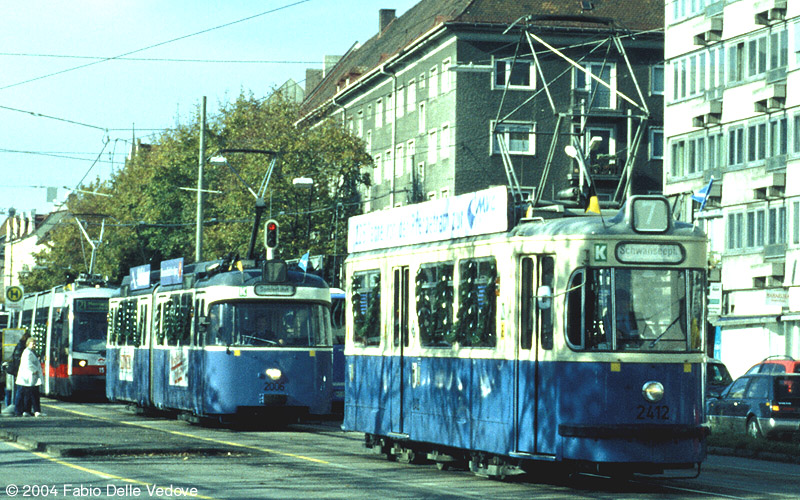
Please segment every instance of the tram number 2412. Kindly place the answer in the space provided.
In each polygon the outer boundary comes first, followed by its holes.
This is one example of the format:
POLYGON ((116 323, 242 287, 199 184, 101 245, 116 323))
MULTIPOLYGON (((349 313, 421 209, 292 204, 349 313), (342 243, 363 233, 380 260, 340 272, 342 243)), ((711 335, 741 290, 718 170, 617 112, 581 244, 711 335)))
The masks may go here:
POLYGON ((670 407, 666 405, 637 405, 637 412, 636 420, 669 420, 670 407))

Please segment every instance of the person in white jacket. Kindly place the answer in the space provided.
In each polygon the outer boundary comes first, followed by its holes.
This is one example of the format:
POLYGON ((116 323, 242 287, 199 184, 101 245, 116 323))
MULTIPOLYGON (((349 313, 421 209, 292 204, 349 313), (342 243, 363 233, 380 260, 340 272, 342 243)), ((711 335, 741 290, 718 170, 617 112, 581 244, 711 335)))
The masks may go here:
POLYGON ((32 337, 27 340, 26 348, 22 354, 16 379, 16 383, 20 392, 20 405, 14 409, 17 416, 29 416, 32 414, 37 417, 42 415, 40 406, 39 387, 43 382, 43 374, 40 360, 34 351, 36 344, 36 340, 32 337))

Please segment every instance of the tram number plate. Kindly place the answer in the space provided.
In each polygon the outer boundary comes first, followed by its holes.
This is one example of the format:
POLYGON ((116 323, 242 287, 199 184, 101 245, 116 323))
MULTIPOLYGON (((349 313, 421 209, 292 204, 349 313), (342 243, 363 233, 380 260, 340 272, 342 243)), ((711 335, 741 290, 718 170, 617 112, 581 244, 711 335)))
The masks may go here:
POLYGON ((636 420, 669 420, 670 416, 670 407, 666 405, 637 405, 637 413, 636 420))
POLYGON ((271 382, 265 384, 264 391, 271 392, 281 392, 285 391, 285 386, 283 383, 271 382))

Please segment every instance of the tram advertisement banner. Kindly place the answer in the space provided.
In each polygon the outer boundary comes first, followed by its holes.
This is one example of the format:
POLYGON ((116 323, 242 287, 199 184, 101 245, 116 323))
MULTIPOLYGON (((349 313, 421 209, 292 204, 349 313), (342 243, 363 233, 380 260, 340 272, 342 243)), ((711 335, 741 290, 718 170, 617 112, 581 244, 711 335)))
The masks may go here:
POLYGON ((170 285, 182 283, 183 277, 183 268, 184 260, 183 257, 160 262, 160 276, 162 285, 170 285))
POLYGON ((119 361, 119 370, 118 377, 120 381, 132 382, 134 379, 133 374, 134 346, 120 346, 119 361))
POLYGON ((349 218, 348 241, 348 253, 357 252, 465 237, 508 231, 508 193, 506 187, 499 186, 485 190, 361 215, 349 218))
POLYGON ((188 387, 188 365, 189 359, 187 347, 170 349, 170 359, 169 386, 175 386, 188 387))

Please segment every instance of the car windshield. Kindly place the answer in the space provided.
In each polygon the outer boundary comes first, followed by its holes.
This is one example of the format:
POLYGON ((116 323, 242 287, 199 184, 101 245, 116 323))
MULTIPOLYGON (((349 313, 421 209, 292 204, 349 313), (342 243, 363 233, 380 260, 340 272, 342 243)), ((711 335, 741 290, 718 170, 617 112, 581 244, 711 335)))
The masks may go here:
POLYGON ((245 346, 266 347, 295 346, 328 346, 332 344, 329 307, 319 304, 288 301, 243 301, 217 303, 210 306, 208 315, 209 323, 206 341, 207 345, 245 346))
POLYGON ((568 339, 573 347, 591 350, 639 351, 697 351, 701 349, 703 333, 704 275, 700 270, 667 269, 593 268, 578 270, 571 279, 568 295, 568 339))

